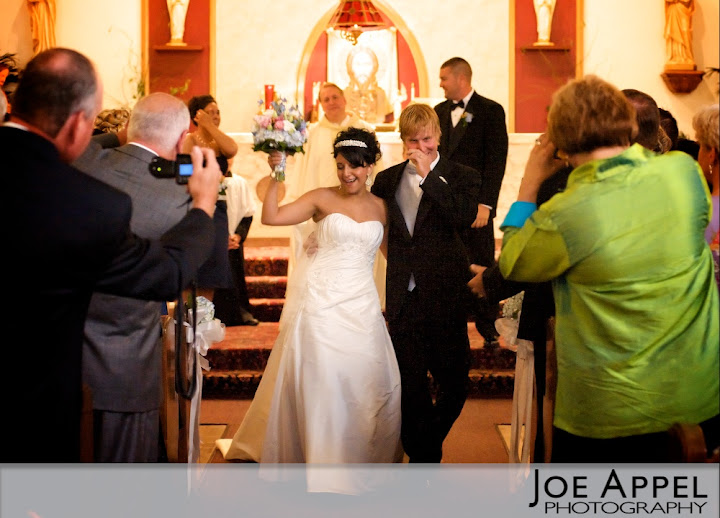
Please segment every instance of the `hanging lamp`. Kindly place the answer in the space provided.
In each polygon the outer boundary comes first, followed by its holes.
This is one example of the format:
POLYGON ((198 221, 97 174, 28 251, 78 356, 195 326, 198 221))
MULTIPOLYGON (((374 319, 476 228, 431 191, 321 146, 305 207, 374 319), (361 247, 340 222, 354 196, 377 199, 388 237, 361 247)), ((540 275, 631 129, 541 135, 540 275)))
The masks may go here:
POLYGON ((359 36, 365 31, 382 29, 387 27, 380 13, 374 6, 370 0, 341 0, 340 4, 330 20, 328 26, 329 28, 340 32, 341 37, 349 41, 353 45, 357 44, 359 36))

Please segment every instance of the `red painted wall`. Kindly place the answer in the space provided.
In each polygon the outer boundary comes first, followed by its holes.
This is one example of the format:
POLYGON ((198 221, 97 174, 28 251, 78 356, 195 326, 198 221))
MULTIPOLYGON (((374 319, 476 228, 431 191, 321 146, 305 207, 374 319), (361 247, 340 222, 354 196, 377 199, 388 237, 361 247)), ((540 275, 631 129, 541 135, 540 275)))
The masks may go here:
POLYGON ((533 3, 527 0, 515 0, 515 132, 545 132, 547 112, 551 101, 552 93, 575 76, 577 30, 576 25, 576 0, 557 0, 553 18, 550 40, 555 44, 555 50, 531 46, 537 39, 536 21, 533 3))
POLYGON ((187 92, 175 94, 186 102, 193 96, 211 93, 209 84, 210 70, 210 0, 193 0, 189 3, 183 39, 188 47, 169 47, 165 45, 170 39, 169 15, 166 0, 148 0, 148 64, 149 80, 148 91, 172 93, 171 89, 182 88, 189 79, 187 92))

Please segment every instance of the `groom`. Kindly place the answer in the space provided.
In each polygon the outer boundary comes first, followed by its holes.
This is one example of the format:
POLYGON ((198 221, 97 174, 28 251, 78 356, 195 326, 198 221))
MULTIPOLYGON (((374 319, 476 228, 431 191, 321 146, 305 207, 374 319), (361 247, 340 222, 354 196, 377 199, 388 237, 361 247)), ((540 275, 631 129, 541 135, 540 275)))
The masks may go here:
POLYGON ((433 108, 424 104, 411 104, 402 111, 399 121, 400 134, 408 160, 378 173, 371 192, 384 199, 388 207, 386 307, 390 333, 400 369, 402 390, 402 445, 411 462, 428 463, 441 461, 443 441, 463 407, 467 394, 470 353, 467 329, 467 283, 470 277, 468 259, 459 234, 462 229, 468 228, 476 217, 481 176, 474 170, 442 158, 437 151, 441 133, 439 120, 433 108), (427 372, 432 376, 437 391, 434 403, 427 372))

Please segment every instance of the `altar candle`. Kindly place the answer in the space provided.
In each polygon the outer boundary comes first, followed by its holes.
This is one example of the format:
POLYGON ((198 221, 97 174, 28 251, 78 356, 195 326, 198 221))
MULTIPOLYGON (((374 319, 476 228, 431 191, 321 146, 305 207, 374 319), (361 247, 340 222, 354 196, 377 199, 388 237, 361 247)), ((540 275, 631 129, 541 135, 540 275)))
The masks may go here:
POLYGON ((270 84, 271 85, 265 85, 265 109, 269 109, 274 99, 274 85, 270 84))

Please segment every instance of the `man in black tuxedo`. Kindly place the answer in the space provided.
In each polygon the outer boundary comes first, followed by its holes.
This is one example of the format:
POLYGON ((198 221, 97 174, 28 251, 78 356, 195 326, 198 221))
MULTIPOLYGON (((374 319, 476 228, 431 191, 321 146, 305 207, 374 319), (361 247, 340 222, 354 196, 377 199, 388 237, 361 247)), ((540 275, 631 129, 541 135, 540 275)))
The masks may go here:
MULTIPOLYGON (((446 101, 435 106, 441 125, 442 135, 440 143, 440 153, 451 161, 471 167, 478 172, 482 180, 482 187, 477 203, 477 215, 471 226, 463 230, 463 238, 471 263, 488 267, 495 264, 495 241, 493 220, 496 214, 498 198, 505 172, 508 148, 508 137, 505 120, 505 112, 501 105, 478 94, 471 86, 472 70, 467 61, 457 56, 443 63, 440 70, 440 85, 445 92, 446 101)), ((494 324, 498 314, 498 304, 490 304, 484 299, 473 298, 471 302, 478 332, 484 337, 486 344, 496 344, 497 334, 494 324)))
POLYGON ((466 285, 470 278, 469 263, 460 235, 475 219, 481 179, 471 168, 454 163, 439 155, 437 148, 441 132, 438 118, 432 107, 424 104, 411 104, 402 111, 399 121, 400 134, 408 160, 378 173, 371 192, 385 200, 388 212, 388 224, 386 232, 387 271, 386 310, 390 333, 400 368, 402 391, 402 445, 411 462, 441 462, 442 443, 461 411, 467 396, 470 353, 467 329, 467 303, 469 291, 466 285), (431 375, 437 389, 434 403, 427 373, 431 375))
POLYGON ((3 394, 9 395, 5 415, 23 427, 23 446, 2 448, 0 462, 76 462, 80 461, 81 357, 84 324, 93 290, 150 300, 172 300, 193 279, 199 266, 209 257, 214 237, 213 216, 221 173, 211 152, 195 148, 192 153, 194 172, 188 185, 194 203, 185 217, 159 239, 151 241, 139 238, 130 231, 132 204, 129 196, 67 165, 83 152, 89 141, 102 98, 102 84, 91 62, 84 55, 70 49, 54 48, 38 54, 28 63, 15 93, 12 117, 0 130, 0 151, 8 174, 4 176, 9 233, 6 238, 13 251, 5 256, 9 281, 4 315, 11 315, 9 324, 26 333, 15 352, 14 365, 3 377, 3 394), (13 372, 24 373, 21 382, 13 379, 13 372))

